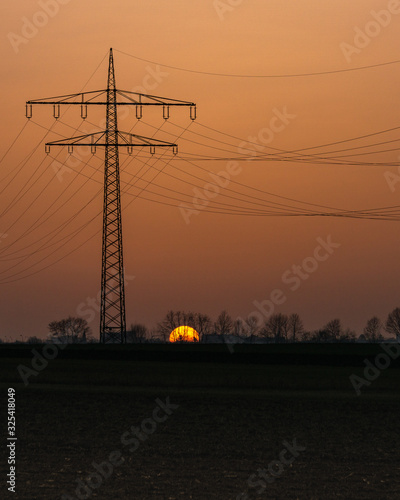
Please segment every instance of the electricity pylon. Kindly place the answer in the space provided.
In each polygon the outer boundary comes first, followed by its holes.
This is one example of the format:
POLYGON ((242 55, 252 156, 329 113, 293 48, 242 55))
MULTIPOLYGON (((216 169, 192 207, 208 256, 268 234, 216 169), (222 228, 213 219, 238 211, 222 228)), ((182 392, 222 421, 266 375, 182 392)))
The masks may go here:
POLYGON ((190 119, 196 119, 196 105, 191 102, 172 99, 120 90, 116 88, 113 53, 110 48, 107 89, 27 101, 26 106, 26 115, 28 119, 32 117, 32 105, 41 104, 53 105, 54 119, 60 118, 60 105, 81 105, 81 118, 87 118, 87 105, 106 105, 106 130, 94 133, 46 143, 45 149, 48 154, 51 146, 68 146, 68 152, 72 154, 74 146, 89 146, 94 155, 97 146, 105 147, 103 217, 100 328, 100 343, 126 343, 125 295, 124 284, 123 249, 121 206, 119 158, 119 147, 127 147, 127 153, 131 155, 134 147, 150 147, 150 153, 154 154, 156 148, 172 148, 174 154, 178 154, 176 144, 136 135, 118 130, 117 109, 119 105, 132 105, 136 107, 136 119, 142 118, 143 106, 162 106, 164 119, 168 119, 170 106, 190 106, 190 119))

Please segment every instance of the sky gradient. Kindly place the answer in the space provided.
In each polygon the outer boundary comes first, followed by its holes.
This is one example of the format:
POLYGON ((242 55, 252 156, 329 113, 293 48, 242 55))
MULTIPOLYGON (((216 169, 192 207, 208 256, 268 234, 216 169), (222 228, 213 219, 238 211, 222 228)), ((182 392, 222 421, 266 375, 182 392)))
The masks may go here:
POLYGON ((65 108, 56 124, 50 107, 38 106, 26 127, 25 104, 27 100, 106 88, 108 50, 114 48, 117 88, 196 102, 199 119, 192 123, 187 109, 171 109, 171 119, 165 124, 160 109, 146 110, 139 124, 133 112, 120 111, 119 129, 179 144, 179 156, 152 157, 144 150, 134 160, 121 151, 121 170, 127 323, 141 322, 152 328, 171 309, 208 313, 213 319, 225 308, 234 318, 270 312, 299 313, 307 329, 316 329, 336 317, 359 335, 369 318, 376 315, 384 321, 391 310, 400 305, 398 256, 399 221, 365 220, 365 210, 400 205, 398 130, 400 109, 398 87, 400 64, 336 73, 328 73, 397 61, 400 2, 357 0, 350 2, 229 0, 79 2, 75 0, 33 2, 25 0, 1 6, 1 124, 0 165, 0 294, 0 338, 46 337, 48 322, 77 314, 89 320, 94 335, 98 337, 100 275, 101 271, 102 151, 93 157, 84 150, 69 158, 66 150, 54 150, 46 157, 43 143, 100 129, 105 110, 89 108, 88 120, 82 124, 78 107, 65 108), (305 153, 336 157, 335 161, 286 161, 289 152, 314 147, 305 153), (358 211, 359 218, 313 216, 348 210, 358 211), (286 212, 278 216, 265 216, 270 211, 286 212), (263 76, 263 77, 218 76, 214 74, 263 76), (264 155, 263 161, 256 160, 253 155, 264 155), (248 214, 237 215, 238 206, 248 214), (320 75, 292 76, 326 72, 320 75))

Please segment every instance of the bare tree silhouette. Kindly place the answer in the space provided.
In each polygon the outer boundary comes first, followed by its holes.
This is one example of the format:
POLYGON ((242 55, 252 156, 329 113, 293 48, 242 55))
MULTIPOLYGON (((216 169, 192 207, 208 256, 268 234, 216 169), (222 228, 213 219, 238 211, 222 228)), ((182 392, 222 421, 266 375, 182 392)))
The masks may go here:
POLYGON ((295 343, 299 336, 301 336, 304 332, 304 326, 299 314, 295 313, 293 313, 289 315, 288 320, 288 330, 290 338, 295 343))
POLYGON ((27 339, 26 343, 29 344, 42 344, 43 342, 44 341, 36 336, 31 336, 27 339))
POLYGON ((261 335, 268 338, 273 338, 275 342, 283 342, 287 339, 289 324, 289 320, 288 316, 284 314, 279 313, 277 314, 272 314, 265 323, 263 327, 260 332, 261 335))
POLYGON ((212 330, 212 322, 209 316, 205 314, 200 313, 196 313, 195 316, 195 327, 194 327, 199 334, 200 339, 200 343, 204 338, 204 337, 210 334, 212 330))
POLYGON ((245 338, 248 334, 248 329, 246 323, 243 322, 242 319, 239 318, 235 320, 234 319, 232 333, 236 336, 241 338, 245 338))
POLYGON ((142 324, 131 324, 130 328, 131 329, 126 332, 126 335, 127 343, 143 343, 147 337, 148 331, 146 326, 142 324))
POLYGON ((91 330, 86 320, 82 318, 78 317, 71 317, 71 316, 66 319, 49 323, 48 327, 53 338, 57 338, 60 342, 65 343, 86 343, 88 339, 91 335, 91 330))
POLYGON ((171 332, 178 326, 179 326, 178 321, 180 318, 180 312, 175 312, 171 310, 167 312, 167 313, 162 322, 158 323, 157 327, 157 331, 161 336, 164 341, 167 341, 171 332))
POLYGON ((219 335, 224 336, 228 335, 232 333, 234 324, 232 319, 230 315, 224 310, 220 314, 214 324, 215 333, 219 335))
POLYGON ((390 313, 389 313, 385 326, 385 330, 389 333, 394 334, 398 339, 400 336, 400 308, 396 308, 390 313))
POLYGON ((365 340, 372 342, 377 342, 383 340, 383 337, 381 333, 382 323, 378 317, 375 316, 368 320, 366 325, 364 328, 363 333, 365 340))
POLYGON ((327 323, 324 327, 323 329, 326 333, 326 336, 327 340, 335 341, 339 339, 341 335, 342 331, 342 327, 340 319, 336 318, 327 323))
POLYGON ((248 336, 251 337, 257 334, 259 330, 259 326, 257 317, 253 315, 251 315, 246 318, 245 322, 248 336))
POLYGON ((169 336, 174 329, 180 326, 189 326, 195 329, 199 335, 201 341, 204 336, 212 332, 212 323, 209 316, 201 313, 197 313, 181 311, 175 311, 169 310, 163 320, 157 325, 157 333, 161 336, 164 341, 168 341, 169 336))

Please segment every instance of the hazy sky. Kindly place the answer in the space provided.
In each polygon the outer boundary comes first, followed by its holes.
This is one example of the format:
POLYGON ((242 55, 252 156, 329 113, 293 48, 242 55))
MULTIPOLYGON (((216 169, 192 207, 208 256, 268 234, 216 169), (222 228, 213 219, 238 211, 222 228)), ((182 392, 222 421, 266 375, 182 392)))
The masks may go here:
POLYGON ((102 151, 93 157, 83 150, 69 158, 66 150, 52 150, 50 156, 45 155, 44 142, 98 130, 104 110, 90 108, 87 123, 80 121, 79 107, 63 108, 60 123, 54 123, 51 107, 34 107, 32 120, 25 126, 25 101, 106 87, 108 49, 114 47, 117 88, 197 102, 198 120, 192 124, 187 109, 172 109, 170 122, 164 123, 161 109, 144 110, 143 122, 137 123, 133 113, 120 112, 119 129, 179 143, 179 157, 150 158, 145 150, 133 159, 121 152, 121 168, 127 321, 154 326, 169 309, 192 310, 215 316, 224 308, 234 317, 273 312, 299 312, 307 329, 317 328, 336 317, 359 334, 370 316, 385 317, 399 303, 399 222, 337 217, 308 217, 287 215, 367 210, 400 205, 398 132, 400 110, 399 91, 400 63, 356 71, 328 73, 398 60, 400 2, 363 0, 326 2, 319 1, 205 0, 133 1, 23 0, 1 4, 1 157, 8 152, 0 165, 0 269, 1 297, 0 338, 46 337, 48 322, 78 313, 89 320, 94 334, 98 336, 98 299, 101 267, 102 151), (280 160, 295 156, 284 152, 306 149, 299 161, 238 161, 237 156, 280 154, 280 160), (256 78, 214 75, 296 75, 328 72, 320 75, 256 78), (227 180, 220 189, 211 174, 220 173, 227 180), (266 212, 280 212, 281 216, 267 216, 266 212))

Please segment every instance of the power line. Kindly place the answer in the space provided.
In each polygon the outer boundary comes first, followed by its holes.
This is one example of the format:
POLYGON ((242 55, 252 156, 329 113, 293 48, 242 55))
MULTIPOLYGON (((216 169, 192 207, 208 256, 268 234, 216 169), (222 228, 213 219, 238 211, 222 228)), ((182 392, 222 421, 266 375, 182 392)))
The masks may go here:
POLYGON ((318 76, 343 73, 359 71, 392 65, 400 63, 400 60, 396 60, 353 68, 345 68, 334 70, 330 70, 318 72, 299 73, 289 74, 275 74, 263 75, 241 74, 221 73, 217 72, 203 71, 196 70, 170 65, 142 58, 126 52, 115 49, 119 53, 140 61, 161 66, 166 68, 189 73, 221 77, 244 78, 292 78, 303 77, 318 76))
MULTIPOLYGON (((8 147, 3 155, 0 160, 0 164, 2 163, 8 154, 19 138, 22 134, 27 125, 27 122, 25 122, 23 126, 19 132, 8 147)), ((1 183, 10 175, 12 171, 10 171, 0 180, 0 184, 1 183)))

